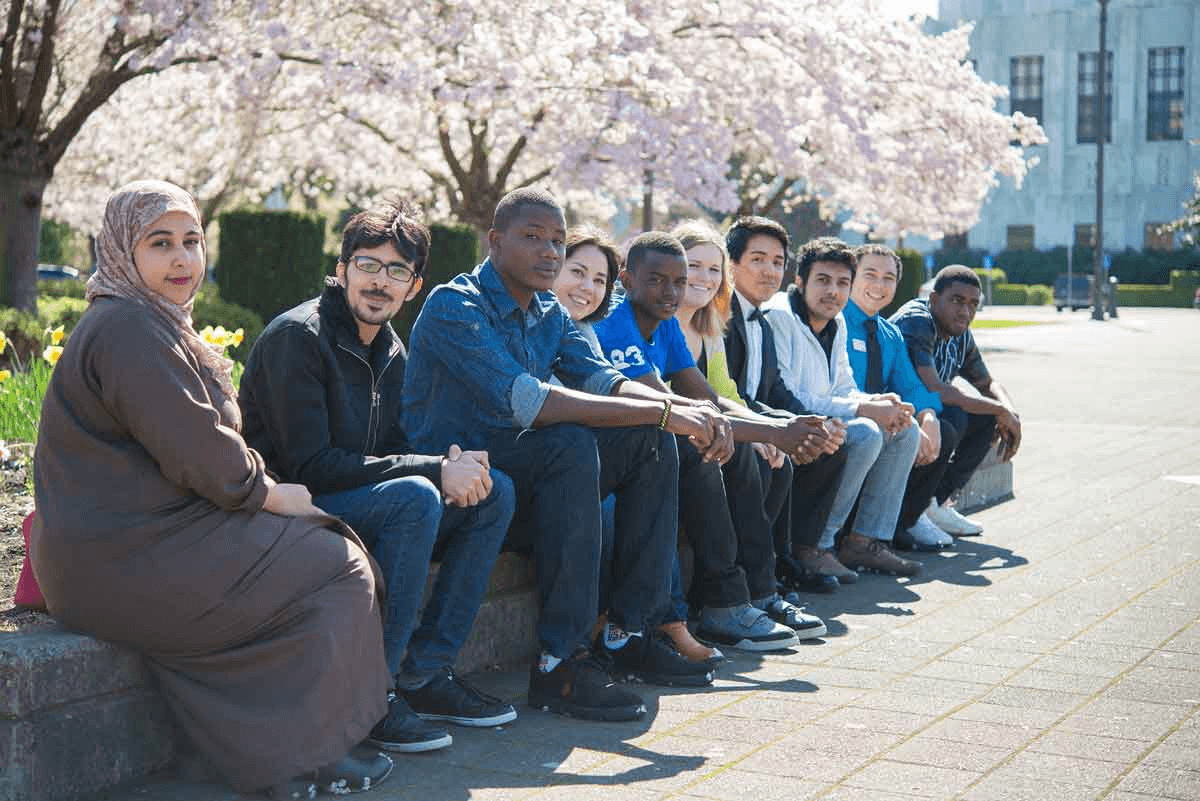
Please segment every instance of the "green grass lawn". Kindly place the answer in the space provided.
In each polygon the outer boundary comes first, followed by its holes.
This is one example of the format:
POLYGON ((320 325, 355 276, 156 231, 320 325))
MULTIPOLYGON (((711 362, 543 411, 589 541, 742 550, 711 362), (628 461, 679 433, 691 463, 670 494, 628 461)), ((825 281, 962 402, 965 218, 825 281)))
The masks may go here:
POLYGON ((1014 320, 996 319, 975 319, 972 324, 972 328, 980 329, 983 328, 1006 328, 1047 324, 1042 321, 1014 320))

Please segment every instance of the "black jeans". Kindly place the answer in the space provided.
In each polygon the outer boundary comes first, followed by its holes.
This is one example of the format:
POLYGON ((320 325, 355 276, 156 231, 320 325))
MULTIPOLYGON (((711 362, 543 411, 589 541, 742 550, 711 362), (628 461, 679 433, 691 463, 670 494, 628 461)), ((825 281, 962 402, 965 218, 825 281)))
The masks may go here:
POLYGON ((786 460, 782 468, 775 470, 757 454, 749 443, 738 443, 733 458, 722 467, 726 494, 738 541, 737 560, 743 569, 750 599, 759 600, 773 595, 776 590, 773 527, 781 517, 787 518, 782 525, 790 526, 790 505, 788 501, 792 483, 792 464, 786 460))
POLYGON ((778 553, 794 556, 797 547, 817 547, 831 510, 846 461, 847 451, 842 448, 831 455, 823 455, 809 464, 793 466, 790 522, 782 514, 775 526, 775 548, 778 553))
POLYGON ((913 526, 928 507, 930 499, 935 495, 945 473, 957 440, 957 431, 944 415, 939 418, 941 437, 941 447, 938 458, 932 463, 914 467, 910 473, 906 486, 905 493, 897 526, 897 532, 907 530, 913 526))
POLYGON ((517 504, 506 547, 532 554, 539 593, 538 635, 543 651, 566 659, 581 645, 587 645, 598 607, 602 542, 601 499, 612 493, 616 496, 612 575, 608 606, 609 618, 631 631, 639 631, 667 609, 676 538, 678 463, 674 437, 651 427, 592 429, 570 423, 494 436, 488 447, 490 465, 506 473, 513 481, 517 504))
POLYGON ((941 503, 965 486, 990 449, 994 437, 996 424, 994 416, 971 414, 958 407, 945 407, 941 416, 953 429, 954 450, 936 493, 937 501, 941 503))
POLYGON ((956 406, 946 406, 940 416, 941 446, 938 458, 928 465, 914 467, 908 478, 897 530, 905 530, 912 527, 929 505, 930 498, 936 498, 939 505, 964 486, 990 449, 995 429, 995 416, 971 414, 956 406))
POLYGON ((685 437, 677 436, 676 440, 679 456, 679 520, 692 546, 695 560, 690 598, 700 606, 726 607, 746 603, 750 600, 744 571, 738 564, 738 538, 727 500, 722 468, 714 462, 705 462, 697 449, 685 437))

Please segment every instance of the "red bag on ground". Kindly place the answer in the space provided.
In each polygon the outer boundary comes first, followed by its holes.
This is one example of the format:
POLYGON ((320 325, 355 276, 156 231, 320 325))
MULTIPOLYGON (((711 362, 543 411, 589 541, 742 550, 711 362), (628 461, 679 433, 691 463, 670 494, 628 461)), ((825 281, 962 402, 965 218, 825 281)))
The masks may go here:
POLYGON ((26 554, 21 573, 19 577, 13 601, 14 605, 20 609, 46 610, 46 605, 32 570, 29 555, 29 543, 31 530, 36 512, 30 513, 23 522, 22 528, 26 549, 26 554))

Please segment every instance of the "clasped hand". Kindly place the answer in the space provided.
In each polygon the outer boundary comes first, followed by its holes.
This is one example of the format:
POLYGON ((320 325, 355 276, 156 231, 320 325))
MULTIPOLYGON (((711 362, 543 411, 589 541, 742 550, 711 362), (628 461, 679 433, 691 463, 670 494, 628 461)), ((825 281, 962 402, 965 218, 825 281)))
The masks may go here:
POLYGON ((492 488, 492 481, 489 471, 488 455, 486 451, 464 451, 456 444, 452 444, 441 463, 441 491, 445 504, 461 507, 475 506, 487 498, 492 488))

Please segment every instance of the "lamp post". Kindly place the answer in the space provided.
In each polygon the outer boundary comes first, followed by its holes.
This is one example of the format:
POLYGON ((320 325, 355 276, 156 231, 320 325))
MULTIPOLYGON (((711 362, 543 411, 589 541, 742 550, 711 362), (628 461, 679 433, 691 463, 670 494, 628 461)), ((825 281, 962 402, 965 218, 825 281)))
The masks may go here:
POLYGON ((1093 289, 1092 320, 1105 320, 1104 307, 1104 294, 1107 283, 1105 272, 1103 248, 1103 205, 1104 147, 1108 129, 1107 125, 1106 92, 1107 67, 1106 48, 1107 0, 1099 0, 1100 7, 1099 30, 1099 48, 1097 70, 1096 139, 1097 147, 1096 170, 1096 213, 1095 240, 1093 252, 1093 270, 1094 276, 1093 289))

